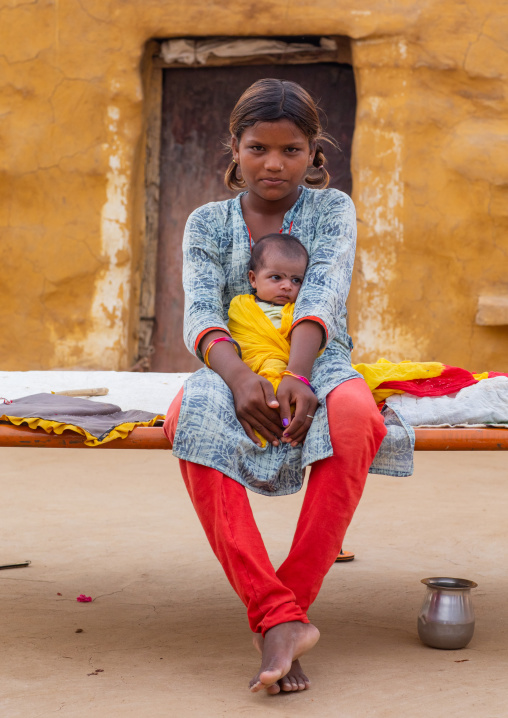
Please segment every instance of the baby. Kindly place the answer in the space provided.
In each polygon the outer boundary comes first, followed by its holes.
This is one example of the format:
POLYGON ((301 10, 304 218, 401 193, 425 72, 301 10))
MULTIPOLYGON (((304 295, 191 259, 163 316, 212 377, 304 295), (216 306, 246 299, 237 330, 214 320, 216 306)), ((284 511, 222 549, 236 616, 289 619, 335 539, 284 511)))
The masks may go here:
MULTIPOLYGON (((232 337, 241 347, 243 361, 256 373, 270 381, 276 392, 288 364, 290 351, 290 334, 293 322, 294 304, 303 282, 308 262, 308 254, 305 248, 297 238, 288 234, 276 234, 265 235, 257 241, 252 249, 248 272, 248 278, 255 294, 237 295, 230 303, 228 326, 232 337)), ((266 443, 265 439, 256 433, 263 447, 266 443)))
MULTIPOLYGON (((259 239, 253 247, 249 267, 248 277, 255 294, 237 295, 230 304, 228 326, 232 337, 241 347, 243 361, 256 373, 270 381, 276 392, 288 364, 290 351, 290 334, 293 323, 294 304, 303 282, 308 262, 308 254, 305 248, 296 237, 286 234, 270 234, 259 239)), ((263 447, 266 441, 260 437, 263 447)))

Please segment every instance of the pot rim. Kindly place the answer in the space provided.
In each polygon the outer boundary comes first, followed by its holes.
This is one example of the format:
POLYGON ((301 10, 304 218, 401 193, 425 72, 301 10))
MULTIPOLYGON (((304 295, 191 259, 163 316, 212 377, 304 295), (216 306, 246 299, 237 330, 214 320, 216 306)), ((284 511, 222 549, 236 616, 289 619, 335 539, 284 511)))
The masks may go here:
POLYGON ((467 590, 478 587, 478 584, 474 581, 462 578, 442 577, 428 577, 430 578, 421 579, 421 582, 429 587, 444 590, 467 590))

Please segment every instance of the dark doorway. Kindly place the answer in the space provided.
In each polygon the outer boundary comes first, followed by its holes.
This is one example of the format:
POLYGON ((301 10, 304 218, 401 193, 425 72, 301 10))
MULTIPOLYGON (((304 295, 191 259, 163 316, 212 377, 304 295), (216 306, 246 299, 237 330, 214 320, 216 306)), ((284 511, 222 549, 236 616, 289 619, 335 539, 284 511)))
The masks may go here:
POLYGON ((307 89, 319 103, 327 118, 324 129, 339 142, 341 150, 325 145, 332 186, 351 194, 350 160, 356 105, 356 96, 352 66, 334 63, 324 64, 232 66, 164 70, 162 109, 159 229, 156 284, 154 349, 152 371, 177 372, 195 371, 202 364, 187 351, 182 338, 184 299, 181 280, 182 268, 182 239, 187 216, 197 207, 209 201, 221 200, 234 196, 224 187, 223 176, 229 161, 224 144, 227 140, 229 115, 240 94, 253 82, 264 77, 276 77, 297 82, 307 89))

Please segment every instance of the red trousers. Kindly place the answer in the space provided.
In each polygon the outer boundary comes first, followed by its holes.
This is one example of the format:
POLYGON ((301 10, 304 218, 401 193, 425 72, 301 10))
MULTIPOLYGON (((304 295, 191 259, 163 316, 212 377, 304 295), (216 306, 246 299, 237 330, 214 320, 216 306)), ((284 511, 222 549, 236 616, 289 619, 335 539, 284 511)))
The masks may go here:
MULTIPOLYGON (((335 388, 327 397, 327 407, 333 456, 313 464, 295 534, 288 557, 276 572, 273 568, 253 516, 246 489, 242 485, 214 469, 180 459, 181 471, 191 499, 212 548, 233 587, 246 606, 250 628, 263 634, 277 624, 292 621, 309 622, 306 613, 319 591, 325 576, 340 551, 345 533, 361 497, 370 465, 386 433, 386 428, 369 389, 362 379, 352 379, 335 388)), ((182 391, 171 404, 165 424, 166 435, 172 443, 175 434, 182 397, 182 391)))

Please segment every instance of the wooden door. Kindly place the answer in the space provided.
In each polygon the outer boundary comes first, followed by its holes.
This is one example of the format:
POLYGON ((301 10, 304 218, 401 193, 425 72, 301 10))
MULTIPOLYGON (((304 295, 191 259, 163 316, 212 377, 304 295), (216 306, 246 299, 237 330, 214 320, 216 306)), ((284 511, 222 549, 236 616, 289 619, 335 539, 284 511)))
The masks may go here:
POLYGON ((226 199, 234 195, 224 187, 223 177, 230 158, 224 146, 228 139, 229 114, 240 95, 253 82, 264 77, 274 77, 295 81, 305 87, 318 102, 326 115, 325 130, 339 142, 341 150, 325 145, 332 187, 351 193, 350 156, 356 106, 355 87, 352 66, 333 63, 306 65, 281 65, 231 66, 164 70, 162 109, 160 200, 155 312, 154 352, 152 362, 152 371, 175 372, 193 371, 202 364, 187 351, 182 338, 184 299, 181 280, 182 268, 182 237, 187 216, 197 207, 209 201, 226 199))

